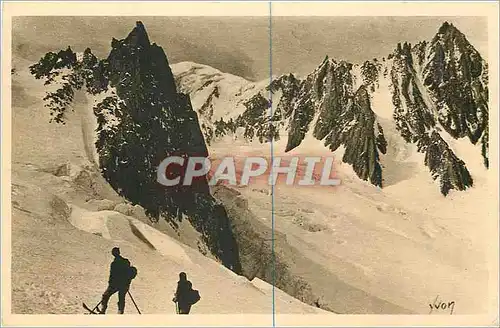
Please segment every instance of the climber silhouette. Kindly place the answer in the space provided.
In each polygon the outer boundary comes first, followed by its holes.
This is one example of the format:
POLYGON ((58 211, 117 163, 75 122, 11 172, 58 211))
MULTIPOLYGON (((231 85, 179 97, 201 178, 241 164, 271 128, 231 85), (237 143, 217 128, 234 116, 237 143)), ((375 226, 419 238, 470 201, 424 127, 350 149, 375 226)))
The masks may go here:
POLYGON ((118 314, 123 314, 125 306, 125 297, 129 289, 132 280, 137 273, 136 269, 130 265, 130 261, 120 255, 120 250, 118 247, 114 247, 111 252, 114 257, 114 259, 110 267, 110 272, 107 290, 103 293, 101 302, 102 308, 98 311, 102 314, 105 314, 108 304, 109 299, 114 293, 118 292, 118 314))
POLYGON ((192 305, 199 301, 200 297, 198 291, 192 289, 192 284, 188 279, 187 281, 187 276, 185 272, 181 272, 179 275, 179 280, 177 284, 177 288, 173 300, 173 302, 177 303, 177 314, 189 314, 191 309, 192 305))

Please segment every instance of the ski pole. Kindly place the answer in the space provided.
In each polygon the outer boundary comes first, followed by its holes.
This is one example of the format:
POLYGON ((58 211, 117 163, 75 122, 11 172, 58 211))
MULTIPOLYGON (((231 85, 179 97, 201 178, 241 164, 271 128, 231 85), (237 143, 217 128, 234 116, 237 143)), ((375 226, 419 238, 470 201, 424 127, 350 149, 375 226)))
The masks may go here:
POLYGON ((139 314, 141 314, 141 313, 138 307, 131 294, 128 290, 127 292, 131 299, 139 314))
POLYGON ((97 310, 99 306, 102 302, 102 300, 93 308, 92 312, 93 311, 97 310))

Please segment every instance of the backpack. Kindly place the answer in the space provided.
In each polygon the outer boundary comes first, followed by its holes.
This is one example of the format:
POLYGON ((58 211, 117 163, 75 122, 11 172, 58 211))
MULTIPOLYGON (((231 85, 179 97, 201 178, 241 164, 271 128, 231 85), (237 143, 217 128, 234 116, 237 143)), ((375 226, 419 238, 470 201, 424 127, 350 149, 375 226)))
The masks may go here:
POLYGON ((193 305, 197 303, 201 298, 198 290, 191 289, 190 294, 190 301, 191 305, 193 305))
POLYGON ((130 276, 130 280, 132 280, 137 276, 137 272, 138 272, 136 267, 132 266, 130 266, 129 269, 130 276))

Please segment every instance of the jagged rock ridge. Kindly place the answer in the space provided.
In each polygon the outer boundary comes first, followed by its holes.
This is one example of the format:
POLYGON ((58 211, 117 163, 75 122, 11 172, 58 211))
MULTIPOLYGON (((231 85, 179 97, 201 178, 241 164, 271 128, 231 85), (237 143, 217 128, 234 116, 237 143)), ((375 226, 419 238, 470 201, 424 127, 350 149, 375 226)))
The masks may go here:
POLYGON ((124 40, 112 39, 110 56, 100 60, 88 49, 81 55, 77 55, 69 48, 58 53, 48 53, 37 63, 29 67, 36 78, 44 78, 47 85, 54 84, 59 88, 54 92, 48 92, 45 99, 55 122, 64 123, 65 114, 77 91, 82 90, 89 95, 98 96, 93 110, 97 120, 96 150, 99 158, 99 167, 104 177, 118 193, 134 203, 142 205, 152 219, 166 218, 175 224, 174 218, 186 216, 196 230, 200 232, 204 241, 214 256, 226 266, 237 273, 241 272, 238 249, 228 218, 223 207, 211 196, 206 179, 198 179, 194 185, 166 187, 157 182, 157 166, 168 156, 209 156, 196 114, 192 107, 189 96, 178 92, 166 56, 161 47, 151 44, 142 22, 137 22, 136 26, 124 40))
MULTIPOLYGON (((334 152, 342 146, 344 150, 342 161, 349 164, 360 178, 380 187, 384 186, 382 155, 386 155, 387 141, 374 106, 373 98, 376 93, 388 93, 391 98, 392 123, 406 142, 415 144, 425 156, 424 164, 428 167, 433 179, 438 179, 442 195, 447 195, 451 189, 464 190, 473 185, 473 179, 464 162, 453 151, 446 142, 443 133, 455 139, 467 137, 472 144, 481 143, 481 152, 486 168, 488 166, 488 65, 462 33, 453 25, 445 22, 431 41, 416 44, 400 43, 387 58, 374 59, 359 65, 327 58, 311 73, 302 80, 290 74, 278 77, 250 97, 238 99, 245 107, 244 112, 218 119, 216 123, 217 133, 215 137, 234 132, 237 128, 243 129, 245 138, 265 142, 287 138, 286 152, 298 147, 308 134, 322 142, 334 152), (271 110, 270 90, 274 104, 271 110)), ((203 79, 203 88, 217 88, 218 92, 224 87, 219 76, 218 80, 203 79)), ((199 91, 189 87, 190 82, 181 73, 177 78, 180 87, 195 94, 199 91)), ((207 98, 203 106, 213 108, 211 101, 207 98)), ((210 127, 210 122, 203 125, 210 127)))

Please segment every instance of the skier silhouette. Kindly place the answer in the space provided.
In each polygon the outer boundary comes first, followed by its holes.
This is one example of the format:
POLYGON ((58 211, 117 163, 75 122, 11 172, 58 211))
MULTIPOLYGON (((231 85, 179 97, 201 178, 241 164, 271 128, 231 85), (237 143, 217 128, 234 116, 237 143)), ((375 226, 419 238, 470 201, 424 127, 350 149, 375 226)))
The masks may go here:
POLYGON ((110 272, 107 290, 103 293, 101 302, 102 308, 98 311, 102 314, 105 314, 109 299, 114 293, 118 292, 118 314, 123 314, 125 306, 125 297, 129 289, 132 280, 137 273, 136 269, 130 265, 130 261, 120 255, 120 250, 118 247, 114 247, 111 252, 114 257, 114 259, 110 267, 110 272))
POLYGON ((192 289, 192 284, 188 279, 187 281, 187 276, 185 272, 181 272, 179 275, 179 280, 177 284, 177 287, 173 301, 177 303, 178 307, 178 314, 189 314, 192 305, 197 302, 200 298, 198 292, 192 289))

